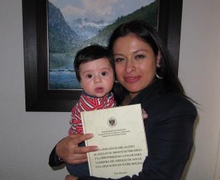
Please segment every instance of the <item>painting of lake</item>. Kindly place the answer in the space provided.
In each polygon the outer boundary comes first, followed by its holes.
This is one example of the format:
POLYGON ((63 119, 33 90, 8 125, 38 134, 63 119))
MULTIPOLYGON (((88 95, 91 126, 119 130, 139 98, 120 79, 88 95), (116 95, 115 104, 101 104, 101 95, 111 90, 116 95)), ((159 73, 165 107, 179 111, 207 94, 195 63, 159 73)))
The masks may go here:
POLYGON ((73 65, 75 55, 78 50, 94 43, 107 46, 109 36, 118 25, 124 22, 136 19, 146 20, 153 27, 157 28, 158 6, 159 0, 49 0, 47 8, 48 10, 48 86, 49 90, 79 90, 80 86, 75 76, 73 65))

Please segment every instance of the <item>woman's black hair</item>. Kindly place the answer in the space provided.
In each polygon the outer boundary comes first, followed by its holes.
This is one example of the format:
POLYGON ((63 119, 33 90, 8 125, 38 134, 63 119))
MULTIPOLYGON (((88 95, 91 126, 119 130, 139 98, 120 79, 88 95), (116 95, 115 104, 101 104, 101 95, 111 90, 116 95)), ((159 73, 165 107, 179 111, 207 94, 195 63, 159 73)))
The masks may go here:
POLYGON ((109 61, 114 71, 114 61, 113 56, 110 50, 107 48, 103 46, 97 44, 93 44, 91 45, 86 47, 82 49, 77 52, 74 61, 74 68, 76 76, 79 82, 81 81, 79 70, 79 66, 82 64, 87 62, 96 60, 102 58, 107 58, 109 61))
MULTIPOLYGON (((181 94, 185 96, 185 93, 182 85, 177 75, 174 70, 174 63, 172 58, 163 42, 158 33, 155 29, 148 25, 146 21, 140 20, 134 20, 120 25, 115 29, 111 36, 109 40, 109 44, 108 46, 111 51, 113 51, 113 47, 115 42, 118 38, 123 37, 131 33, 135 35, 143 41, 150 45, 152 48, 154 52, 155 56, 157 56, 159 51, 161 54, 161 58, 159 72, 158 72, 161 77, 163 77, 164 85, 164 91, 167 92, 173 92, 181 94)), ((128 92, 122 86, 118 85, 119 87, 115 88, 115 94, 116 98, 119 102, 119 103, 123 101, 124 98, 128 92)))

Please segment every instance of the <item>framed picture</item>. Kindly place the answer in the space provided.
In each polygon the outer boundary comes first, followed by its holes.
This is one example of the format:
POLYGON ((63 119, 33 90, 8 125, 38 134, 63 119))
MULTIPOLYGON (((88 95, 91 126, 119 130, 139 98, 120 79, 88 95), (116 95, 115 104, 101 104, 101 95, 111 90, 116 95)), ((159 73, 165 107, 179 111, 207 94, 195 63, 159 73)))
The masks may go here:
POLYGON ((141 0, 139 5, 137 1, 129 0, 136 5, 130 4, 127 0, 124 4, 120 0, 120 7, 117 1, 108 0, 103 4, 94 4, 101 1, 91 0, 87 2, 90 4, 82 4, 86 1, 77 0, 79 1, 33 0, 22 0, 23 14, 24 57, 25 75, 25 87, 26 111, 46 111, 69 112, 78 99, 81 92, 80 86, 76 79, 72 65, 75 53, 80 49, 92 43, 97 43, 107 45, 107 40, 113 29, 123 22, 133 19, 144 19, 156 28, 167 45, 175 61, 175 66, 176 74, 178 71, 178 63, 180 38, 182 7, 182 0, 149 0, 144 2, 141 0), (125 7, 126 11, 122 10, 124 5, 125 7))

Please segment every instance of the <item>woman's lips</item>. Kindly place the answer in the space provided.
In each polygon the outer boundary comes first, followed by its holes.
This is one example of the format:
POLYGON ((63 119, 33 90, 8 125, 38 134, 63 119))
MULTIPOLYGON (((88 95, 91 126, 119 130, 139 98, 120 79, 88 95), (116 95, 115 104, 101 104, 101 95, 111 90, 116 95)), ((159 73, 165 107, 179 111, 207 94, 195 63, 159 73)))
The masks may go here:
POLYGON ((139 81, 140 77, 141 76, 136 76, 134 77, 125 77, 124 79, 126 83, 134 83, 138 81, 139 81))

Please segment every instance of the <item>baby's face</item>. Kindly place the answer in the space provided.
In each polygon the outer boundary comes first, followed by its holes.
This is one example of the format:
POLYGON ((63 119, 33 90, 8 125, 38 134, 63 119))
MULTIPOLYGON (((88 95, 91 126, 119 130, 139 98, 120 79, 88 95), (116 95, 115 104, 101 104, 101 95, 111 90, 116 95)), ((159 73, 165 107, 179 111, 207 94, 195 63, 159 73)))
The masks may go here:
POLYGON ((91 96, 100 97, 102 97, 109 93, 112 89, 114 82, 114 71, 108 59, 106 58, 102 58, 84 63, 79 66, 79 72, 81 80, 80 83, 81 87, 83 88, 85 92, 91 96))

